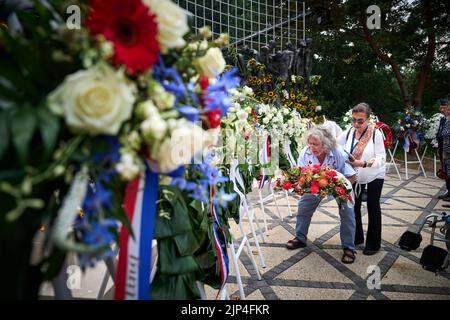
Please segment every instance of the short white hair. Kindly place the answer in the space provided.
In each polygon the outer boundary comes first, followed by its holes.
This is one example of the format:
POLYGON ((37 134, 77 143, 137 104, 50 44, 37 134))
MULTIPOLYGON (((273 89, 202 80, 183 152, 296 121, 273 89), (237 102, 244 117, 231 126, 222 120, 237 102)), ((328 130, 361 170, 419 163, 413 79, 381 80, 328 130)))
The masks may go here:
POLYGON ((325 153, 329 153, 332 149, 336 148, 336 140, 334 136, 332 134, 325 126, 321 125, 318 126, 312 127, 312 128, 306 131, 304 139, 304 140, 307 145, 309 140, 312 136, 316 138, 323 144, 325 153))

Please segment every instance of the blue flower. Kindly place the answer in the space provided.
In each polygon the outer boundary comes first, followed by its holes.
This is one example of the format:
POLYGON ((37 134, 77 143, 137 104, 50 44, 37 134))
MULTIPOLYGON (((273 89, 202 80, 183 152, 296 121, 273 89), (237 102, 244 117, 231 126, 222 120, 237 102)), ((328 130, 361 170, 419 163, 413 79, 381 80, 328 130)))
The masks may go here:
POLYGON ((226 115, 231 104, 229 90, 237 87, 240 82, 240 78, 236 76, 237 68, 233 68, 233 69, 226 73, 222 75, 215 84, 211 85, 206 89, 205 96, 205 111, 220 110, 222 115, 226 115))
POLYGON ((120 153, 119 151, 121 147, 121 145, 117 137, 105 135, 101 137, 108 143, 108 150, 103 152, 95 152, 92 157, 92 161, 95 163, 100 162, 108 162, 112 163, 119 162, 120 160, 120 153))
POLYGON ((213 201, 215 205, 219 205, 222 207, 226 207, 229 201, 233 201, 236 197, 236 195, 235 193, 229 194, 225 193, 225 192, 222 187, 219 192, 215 194, 214 199, 213 201))
POLYGON ((83 235, 82 238, 83 243, 88 246, 96 252, 93 254, 83 254, 79 255, 79 258, 81 266, 94 266, 96 261, 103 260, 108 257, 114 257, 117 253, 111 249, 111 245, 116 241, 116 237, 114 231, 117 231, 118 227, 116 220, 110 219, 105 219, 100 222, 94 221, 90 225, 84 224, 81 231, 83 235))
POLYGON ((191 106, 182 106, 178 108, 178 110, 181 114, 183 117, 192 122, 195 122, 199 120, 200 115, 200 111, 197 109, 191 106))
POLYGON ((112 193, 111 191, 103 187, 102 183, 98 182, 92 182, 88 188, 88 192, 83 204, 83 210, 87 216, 87 217, 91 217, 96 215, 100 211, 104 209, 111 209, 112 205, 111 201, 112 193))
POLYGON ((186 87, 181 77, 175 69, 171 68, 166 68, 162 59, 161 58, 159 63, 154 67, 153 74, 154 79, 158 81, 164 88, 167 91, 175 95, 177 102, 183 99, 186 95, 186 87))

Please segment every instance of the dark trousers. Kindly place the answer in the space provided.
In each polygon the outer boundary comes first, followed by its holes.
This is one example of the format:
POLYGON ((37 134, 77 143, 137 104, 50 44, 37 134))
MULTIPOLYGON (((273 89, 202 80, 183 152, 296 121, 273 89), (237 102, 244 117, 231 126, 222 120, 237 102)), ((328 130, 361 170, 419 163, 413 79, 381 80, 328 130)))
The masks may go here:
MULTIPOLYGON (((384 179, 377 179, 367 184, 367 195, 368 219, 368 226, 366 242, 366 248, 370 250, 376 250, 380 249, 381 243, 381 236, 382 222, 380 200, 384 179)), ((362 194, 366 187, 366 185, 361 185, 361 190, 359 195, 356 199, 354 208, 356 224, 355 244, 360 244, 364 243, 364 233, 362 223, 361 211, 362 199, 362 194)), ((354 190, 356 185, 354 184, 354 190)))
MULTIPOLYGON (((441 167, 444 169, 442 170, 446 170, 445 165, 443 158, 443 145, 440 143, 438 143, 438 153, 441 164, 441 167)), ((446 185, 447 193, 450 194, 450 179, 446 179, 446 185)))

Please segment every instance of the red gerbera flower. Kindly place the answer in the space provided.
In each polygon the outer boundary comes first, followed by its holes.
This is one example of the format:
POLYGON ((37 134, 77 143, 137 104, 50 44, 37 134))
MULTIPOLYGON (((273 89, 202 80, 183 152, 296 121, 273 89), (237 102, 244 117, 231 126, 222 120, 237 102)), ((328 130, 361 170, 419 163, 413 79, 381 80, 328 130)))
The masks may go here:
POLYGON ((91 10, 86 22, 86 24, 92 34, 96 35, 100 34, 113 43, 115 52, 113 59, 113 64, 118 65, 123 64, 128 72, 133 75, 139 72, 144 72, 157 62, 160 47, 157 38, 157 26, 156 17, 147 6, 143 4, 141 0, 91 0, 91 10))

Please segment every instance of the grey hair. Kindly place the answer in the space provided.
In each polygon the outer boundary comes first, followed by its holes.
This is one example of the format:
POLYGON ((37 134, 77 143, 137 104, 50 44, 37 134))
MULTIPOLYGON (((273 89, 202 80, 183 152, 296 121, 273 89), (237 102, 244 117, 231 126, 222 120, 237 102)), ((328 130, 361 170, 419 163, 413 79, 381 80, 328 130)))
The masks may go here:
POLYGON ((367 103, 362 102, 360 103, 359 103, 355 106, 352 109, 352 113, 363 113, 367 115, 367 118, 369 118, 372 112, 371 108, 370 107, 367 103))
POLYGON ((329 153, 332 149, 336 148, 336 140, 334 136, 332 134, 326 127, 322 125, 318 125, 318 126, 313 127, 305 132, 305 135, 304 140, 306 144, 308 144, 308 140, 312 137, 319 139, 319 141, 323 144, 325 153, 329 153))

